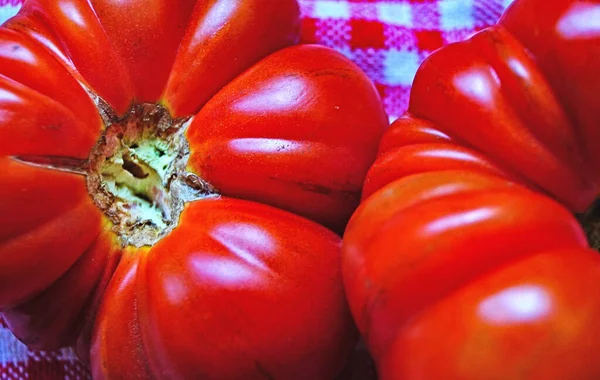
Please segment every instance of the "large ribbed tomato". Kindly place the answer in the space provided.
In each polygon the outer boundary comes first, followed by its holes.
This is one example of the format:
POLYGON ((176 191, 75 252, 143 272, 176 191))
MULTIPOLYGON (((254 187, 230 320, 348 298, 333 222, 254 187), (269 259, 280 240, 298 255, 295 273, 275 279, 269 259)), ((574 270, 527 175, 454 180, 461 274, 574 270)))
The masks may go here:
POLYGON ((598 248, 598 222, 594 204, 600 190, 600 49, 600 1, 565 0, 516 0, 497 24, 482 31, 465 41, 439 49, 421 65, 414 80, 408 112, 389 128, 380 144, 379 156, 366 177, 362 204, 353 217, 344 237, 343 274, 353 315, 373 354, 382 380, 446 379, 600 379, 600 297, 596 296, 600 277, 600 257, 588 245, 585 232, 574 214, 580 216, 594 246, 598 248))
POLYGON ((388 121, 375 88, 357 66, 335 51, 318 46, 292 46, 299 36, 299 9, 294 0, 26 0, 19 14, 0 27, 0 310, 13 332, 31 348, 53 348, 78 343, 81 355, 90 359, 94 378, 285 379, 332 379, 339 372, 357 337, 343 293, 339 264, 341 238, 330 230, 341 232, 360 199, 361 186, 388 121))

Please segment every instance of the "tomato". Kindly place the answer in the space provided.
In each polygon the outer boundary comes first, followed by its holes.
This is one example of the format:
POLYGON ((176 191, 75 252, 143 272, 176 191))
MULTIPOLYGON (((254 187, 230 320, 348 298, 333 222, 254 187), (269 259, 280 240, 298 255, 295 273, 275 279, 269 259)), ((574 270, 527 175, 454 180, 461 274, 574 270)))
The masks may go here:
POLYGON ((48 349, 76 345, 81 356, 90 363, 95 379, 131 378, 239 378, 332 379, 340 372, 358 337, 345 299, 340 270, 341 234, 358 203, 367 170, 376 157, 378 143, 388 122, 374 85, 358 67, 342 55, 322 46, 295 45, 299 38, 299 9, 295 1, 245 0, 143 0, 27 0, 16 16, 0 28, 0 311, 14 334, 31 348, 48 349))
POLYGON ((596 24, 600 2, 519 0, 509 7, 499 22, 464 41, 441 48, 423 61, 414 80, 408 111, 385 132, 376 161, 368 171, 363 192, 363 202, 352 218, 343 239, 343 276, 352 313, 375 360, 380 379, 595 379, 600 377, 600 302, 593 290, 600 281, 600 257, 590 247, 580 221, 584 224, 594 247, 598 248, 595 201, 600 191, 598 143, 600 135, 599 100, 600 80, 594 71, 600 64, 600 38, 596 24))
POLYGON ((133 373, 140 377, 181 378, 202 378, 206 377, 251 379, 272 378, 300 379, 313 378, 333 379, 354 339, 352 322, 345 304, 339 266, 339 238, 333 233, 327 234, 315 224, 291 214, 253 202, 232 199, 194 202, 182 213, 179 227, 146 252, 128 249, 103 297, 92 347, 93 378, 117 378, 124 373, 133 373), (141 344, 147 348, 142 354, 137 347, 141 344), (208 216, 202 223, 193 223, 208 216))

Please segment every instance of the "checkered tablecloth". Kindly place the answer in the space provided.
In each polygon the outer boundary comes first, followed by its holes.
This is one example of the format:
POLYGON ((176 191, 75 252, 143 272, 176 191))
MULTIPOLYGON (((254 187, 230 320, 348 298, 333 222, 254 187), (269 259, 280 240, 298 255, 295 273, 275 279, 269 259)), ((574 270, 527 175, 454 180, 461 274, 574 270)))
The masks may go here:
MULTIPOLYGON (((401 114, 407 107, 410 87, 418 65, 430 52, 447 43, 463 39, 474 32, 496 21, 504 9, 513 0, 300 0, 303 22, 302 42, 316 43, 335 48, 357 63, 375 81, 391 120, 401 114)), ((30 352, 13 337, 0 321, 0 380, 17 379, 51 380, 58 379, 88 379, 85 369, 77 360, 70 350, 55 352, 30 352)), ((0 24, 16 13, 23 0, 0 0, 0 24)))

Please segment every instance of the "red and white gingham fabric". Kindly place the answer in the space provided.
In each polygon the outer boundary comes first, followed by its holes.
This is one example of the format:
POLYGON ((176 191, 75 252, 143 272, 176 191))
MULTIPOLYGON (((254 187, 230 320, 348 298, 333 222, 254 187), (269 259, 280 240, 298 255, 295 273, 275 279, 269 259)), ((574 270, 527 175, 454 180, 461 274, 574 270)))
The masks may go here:
POLYGON ((428 54, 445 44, 464 39, 474 32, 497 21, 502 12, 513 0, 306 0, 300 1, 303 18, 303 42, 319 43, 339 50, 361 67, 375 83, 381 95, 388 114, 393 119, 403 113, 407 107, 410 88, 415 73, 419 65, 428 54))
MULTIPOLYGON (((322 44, 338 50, 358 64, 376 84, 390 118, 395 118, 406 109, 411 84, 418 66, 429 53, 445 44, 463 39, 474 32, 495 22, 512 0, 299 0, 303 19, 302 42, 322 44)), ((17 379, 49 380, 62 379, 86 379, 90 376, 69 349, 55 352, 31 352, 18 342, 0 321, 0 380, 17 379)), ((0 0, 0 23, 15 14, 23 0, 0 0)))

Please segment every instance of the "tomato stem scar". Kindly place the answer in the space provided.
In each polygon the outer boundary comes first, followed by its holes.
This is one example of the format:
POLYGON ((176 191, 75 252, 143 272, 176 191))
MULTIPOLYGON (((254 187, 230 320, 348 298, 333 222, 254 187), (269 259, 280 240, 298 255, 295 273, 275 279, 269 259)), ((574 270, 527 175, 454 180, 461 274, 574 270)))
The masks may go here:
POLYGON ((132 245, 137 247, 153 245, 174 228, 186 202, 217 195, 216 189, 196 175, 185 171, 189 157, 189 145, 185 136, 185 131, 190 122, 190 118, 173 119, 165 108, 156 104, 140 104, 135 106, 120 120, 103 119, 109 124, 89 156, 87 171, 87 188, 96 204, 113 222, 113 229, 122 240, 123 245, 132 245))

